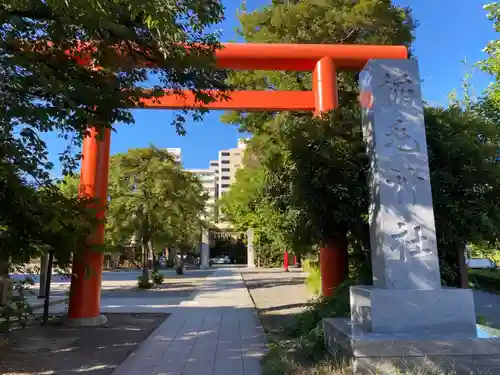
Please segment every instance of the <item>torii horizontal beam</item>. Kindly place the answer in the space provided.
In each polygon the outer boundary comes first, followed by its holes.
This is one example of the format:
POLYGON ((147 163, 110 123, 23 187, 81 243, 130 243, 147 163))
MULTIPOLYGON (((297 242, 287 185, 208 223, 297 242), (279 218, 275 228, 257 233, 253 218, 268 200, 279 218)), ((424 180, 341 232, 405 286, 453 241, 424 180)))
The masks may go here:
POLYGON ((408 51, 405 46, 371 45, 312 44, 274 44, 252 43, 223 43, 221 49, 215 51, 216 63, 217 67, 242 70, 270 70, 293 71, 313 71, 318 61, 325 57, 330 58, 334 61, 337 70, 361 70, 370 59, 408 59, 408 51))
MULTIPOLYGON (((184 91, 182 95, 170 93, 156 99, 143 99, 139 102, 144 105, 144 109, 178 109, 203 108, 213 110, 257 111, 314 111, 316 107, 314 93, 311 91, 233 91, 227 93, 227 99, 222 99, 205 104, 196 100, 195 95, 189 91, 184 91)), ((213 97, 217 97, 215 91, 213 97)))
MULTIPOLYGON (((214 50, 216 66, 222 69, 249 70, 313 71, 318 61, 325 57, 334 60, 336 70, 361 70, 369 59, 408 59, 408 49, 404 46, 382 45, 361 45, 325 44, 293 44, 237 43, 222 43, 221 48, 214 50)), ((86 42, 77 43, 73 51, 67 50, 66 54, 74 57, 81 65, 92 64, 92 55, 99 47, 98 43, 86 42)), ((54 45, 51 41, 37 41, 35 42, 19 42, 17 46, 12 48, 20 50, 30 49, 42 52, 54 45)), ((126 60, 126 56, 134 46, 127 45, 115 46, 117 57, 126 60)), ((153 67, 153 61, 144 61, 139 64, 153 67)), ((149 52, 141 51, 146 57, 149 52)), ((190 46, 184 47, 189 50, 190 46)))

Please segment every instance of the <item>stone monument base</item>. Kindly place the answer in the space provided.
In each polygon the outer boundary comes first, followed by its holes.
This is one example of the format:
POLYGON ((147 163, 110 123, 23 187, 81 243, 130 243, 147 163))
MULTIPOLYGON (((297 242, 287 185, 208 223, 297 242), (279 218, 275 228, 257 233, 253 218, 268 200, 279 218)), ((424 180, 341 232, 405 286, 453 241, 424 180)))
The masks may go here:
POLYGON ((472 289, 444 288, 424 290, 412 289, 383 289, 370 286, 351 286, 350 291, 351 319, 353 323, 353 329, 362 332, 393 333, 463 334, 469 336, 476 334, 476 319, 472 289))
POLYGON ((467 337, 462 334, 411 334, 389 333, 358 332, 354 335, 352 324, 348 318, 328 318, 323 320, 323 324, 325 335, 325 343, 329 352, 334 355, 348 358, 352 365, 356 374, 368 374, 387 375, 399 374, 405 371, 413 371, 417 374, 427 373, 438 374, 444 374, 451 373, 459 375, 466 374, 500 374, 500 331, 479 325, 475 336, 467 337))

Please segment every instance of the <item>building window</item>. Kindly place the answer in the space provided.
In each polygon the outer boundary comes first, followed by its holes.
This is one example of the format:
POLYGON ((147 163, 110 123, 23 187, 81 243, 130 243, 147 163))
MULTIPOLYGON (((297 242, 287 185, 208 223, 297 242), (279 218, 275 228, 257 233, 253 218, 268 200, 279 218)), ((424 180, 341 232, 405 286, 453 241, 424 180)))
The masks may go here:
POLYGON ((222 160, 221 163, 224 164, 230 164, 230 160, 222 160))
POLYGON ((224 172, 230 172, 230 168, 221 168, 221 171, 224 172))
POLYGON ((235 164, 234 167, 236 168, 240 168, 240 164, 235 164))
POLYGON ((229 188, 229 184, 222 184, 221 187, 223 190, 225 188, 229 188))
POLYGON ((230 176, 221 176, 221 179, 224 180, 230 180, 230 176))
POLYGON ((230 156, 230 152, 221 152, 221 156, 230 156))

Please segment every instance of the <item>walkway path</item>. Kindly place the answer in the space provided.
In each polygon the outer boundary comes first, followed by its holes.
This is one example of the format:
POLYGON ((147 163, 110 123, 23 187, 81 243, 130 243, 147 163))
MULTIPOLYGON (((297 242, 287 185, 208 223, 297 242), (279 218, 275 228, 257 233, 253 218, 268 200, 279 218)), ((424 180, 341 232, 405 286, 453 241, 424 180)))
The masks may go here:
POLYGON ((256 316, 253 303, 238 270, 230 269, 222 269, 208 277, 198 293, 191 299, 175 306, 171 305, 167 308, 172 315, 132 354, 114 371, 112 375, 128 375, 132 374, 151 375, 260 375, 260 361, 265 352, 266 336, 256 316))

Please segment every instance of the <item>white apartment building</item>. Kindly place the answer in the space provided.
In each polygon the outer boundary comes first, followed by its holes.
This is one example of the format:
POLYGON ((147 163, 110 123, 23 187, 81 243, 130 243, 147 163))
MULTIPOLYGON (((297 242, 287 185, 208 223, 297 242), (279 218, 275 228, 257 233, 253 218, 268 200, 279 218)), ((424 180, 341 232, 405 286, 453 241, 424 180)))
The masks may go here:
MULTIPOLYGON (((207 203, 206 212, 209 217, 218 221, 218 214, 215 218, 214 205, 216 202, 224 193, 228 191, 230 187, 235 181, 235 177, 236 171, 242 167, 243 163, 243 157, 245 146, 245 139, 239 139, 236 148, 220 150, 218 154, 218 160, 213 160, 209 162, 209 168, 205 169, 190 169, 188 171, 198 176, 205 190, 209 196, 207 203)), ((179 150, 179 161, 180 159, 180 148, 179 150)))
POLYGON ((245 146, 245 139, 239 139, 238 144, 236 148, 228 149, 219 151, 218 160, 218 198, 228 191, 230 187, 235 181, 236 171, 242 167, 243 161, 243 157, 245 146))
POLYGON ((165 150, 174 157, 175 160, 180 163, 182 162, 181 157, 181 148, 166 148, 165 150))
POLYGON ((214 212, 213 210, 215 202, 217 198, 217 181, 215 171, 208 169, 189 169, 188 171, 196 175, 200 180, 205 192, 207 193, 208 197, 206 204, 205 212, 209 218, 212 218, 214 212))

